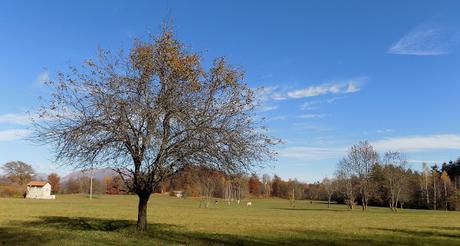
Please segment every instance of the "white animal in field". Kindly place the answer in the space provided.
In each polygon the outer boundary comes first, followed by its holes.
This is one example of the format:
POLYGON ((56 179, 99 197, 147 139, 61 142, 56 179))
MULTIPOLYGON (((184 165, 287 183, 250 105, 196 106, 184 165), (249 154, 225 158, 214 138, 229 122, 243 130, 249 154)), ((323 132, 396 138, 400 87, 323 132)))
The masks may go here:
POLYGON ((252 202, 247 202, 246 206, 247 205, 248 206, 252 206, 252 202))

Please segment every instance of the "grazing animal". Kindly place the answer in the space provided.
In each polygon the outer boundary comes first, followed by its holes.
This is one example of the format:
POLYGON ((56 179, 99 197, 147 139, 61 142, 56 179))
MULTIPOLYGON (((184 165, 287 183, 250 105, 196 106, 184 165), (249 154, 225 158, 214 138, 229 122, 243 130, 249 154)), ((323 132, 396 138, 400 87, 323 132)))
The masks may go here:
POLYGON ((248 206, 252 206, 252 202, 247 202, 246 206, 247 205, 248 206))

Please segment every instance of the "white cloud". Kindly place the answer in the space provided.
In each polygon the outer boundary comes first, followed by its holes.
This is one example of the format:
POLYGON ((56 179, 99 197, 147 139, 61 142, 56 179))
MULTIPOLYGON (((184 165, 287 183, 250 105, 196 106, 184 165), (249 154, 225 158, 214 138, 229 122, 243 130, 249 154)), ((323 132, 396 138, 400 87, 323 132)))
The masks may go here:
POLYGON ((303 115, 299 115, 298 118, 307 119, 318 119, 323 118, 327 115, 325 114, 301 114, 303 115))
POLYGON ((276 116, 268 118, 268 120, 283 120, 287 119, 287 116, 283 115, 278 115, 280 116, 276 116))
POLYGON ((296 99, 297 98, 315 97, 316 96, 331 94, 342 94, 353 93, 357 92, 361 89, 360 86, 364 79, 362 77, 357 79, 353 79, 338 83, 332 83, 315 86, 311 86, 306 88, 295 90, 287 92, 287 97, 296 99))
POLYGON ((266 112, 275 110, 279 107, 276 105, 264 105, 260 107, 260 109, 262 112, 266 112))
POLYGON ((31 116, 27 114, 23 113, 16 114, 12 113, 8 113, 10 114, 6 114, 0 115, 0 123, 12 124, 21 125, 27 125, 31 123, 31 116))
POLYGON ((273 94, 276 89, 278 89, 278 86, 270 86, 266 87, 262 87, 254 89, 256 98, 262 101, 266 101, 270 99, 272 94, 273 94))
POLYGON ((345 92, 346 93, 352 93, 360 91, 361 87, 360 89, 357 84, 352 82, 347 84, 349 85, 348 86, 345 92))
POLYGON ((312 160, 322 160, 327 159, 338 158, 345 153, 346 149, 342 148, 331 148, 311 147, 289 147, 279 151, 279 156, 284 157, 298 159, 305 161, 312 160))
POLYGON ((272 99, 275 100, 284 100, 288 98, 284 95, 280 93, 273 93, 271 96, 272 99))
POLYGON ((6 130, 0 131, 0 142, 3 141, 12 141, 21 139, 29 135, 31 132, 30 130, 22 129, 8 129, 10 130, 6 130))
POLYGON ((406 55, 429 56, 437 56, 451 53, 453 48, 460 42, 459 36, 460 34, 458 28, 450 28, 448 23, 441 20, 431 21, 423 22, 407 33, 389 48, 388 53, 395 54, 406 55))
POLYGON ((343 97, 335 97, 325 100, 323 100, 307 101, 300 106, 300 109, 303 110, 312 110, 316 109, 322 104, 329 104, 334 102, 340 99, 345 98, 343 97))
POLYGON ((48 81, 50 80, 49 73, 48 71, 44 71, 40 73, 36 78, 35 83, 39 85, 43 85, 44 84, 48 81))
POLYGON ((442 135, 414 136, 396 137, 388 138, 381 140, 372 142, 375 148, 380 151, 386 151, 390 150, 397 151, 410 152, 414 152, 426 150, 460 150, 460 135, 450 134, 444 134, 442 135))

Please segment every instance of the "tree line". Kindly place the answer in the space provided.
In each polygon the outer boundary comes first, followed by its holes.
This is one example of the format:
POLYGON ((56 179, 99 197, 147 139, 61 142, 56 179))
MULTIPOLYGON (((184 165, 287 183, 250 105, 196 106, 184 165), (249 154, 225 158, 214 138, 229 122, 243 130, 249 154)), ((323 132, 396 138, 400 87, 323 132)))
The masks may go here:
POLYGON ((345 203, 350 209, 354 209, 356 205, 360 205, 364 211, 369 205, 380 206, 387 206, 394 211, 404 208, 412 208, 454 210, 460 209, 460 192, 459 188, 460 164, 460 159, 454 162, 444 163, 440 166, 436 164, 430 166, 424 162, 421 170, 413 170, 408 167, 408 161, 404 153, 388 151, 381 158, 370 142, 363 141, 350 148, 346 156, 339 161, 335 177, 331 179, 325 178, 320 184, 327 192, 329 201, 333 200, 345 203))
MULTIPOLYGON (((442 210, 460 210, 460 159, 439 165, 429 165, 424 163, 421 170, 413 170, 408 167, 408 162, 403 152, 387 152, 380 158, 376 150, 368 142, 364 141, 352 146, 346 156, 339 161, 335 175, 331 178, 325 178, 320 182, 309 183, 301 182, 295 179, 284 180, 276 174, 272 176, 265 174, 260 176, 256 173, 248 174, 230 174, 205 166, 191 166, 184 168, 171 177, 163 181, 153 192, 175 195, 178 191, 185 197, 195 197, 200 198, 200 206, 207 207, 213 198, 222 198, 226 203, 238 202, 243 199, 258 198, 280 198, 289 200, 289 204, 294 207, 296 200, 317 200, 328 201, 328 207, 333 203, 344 203, 352 210, 358 205, 365 210, 369 206, 385 206, 394 211, 404 208, 410 208, 442 210)), ((22 196, 25 190, 25 185, 32 180, 36 174, 32 166, 20 161, 5 163, 1 168, 6 175, 0 176, 0 196, 22 196)), ((90 187, 90 176, 71 178, 61 181, 59 174, 51 173, 46 179, 52 186, 52 194, 66 194, 89 193, 90 187)), ((120 176, 106 176, 101 179, 93 179, 93 193, 98 194, 130 194, 120 176)))

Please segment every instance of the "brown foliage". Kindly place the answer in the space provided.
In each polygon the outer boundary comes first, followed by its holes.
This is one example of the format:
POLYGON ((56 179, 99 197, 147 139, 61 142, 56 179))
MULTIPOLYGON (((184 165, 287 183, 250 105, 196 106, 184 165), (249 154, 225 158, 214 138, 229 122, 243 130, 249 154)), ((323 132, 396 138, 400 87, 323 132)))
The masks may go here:
POLYGON ((57 194, 55 193, 59 193, 60 189, 60 176, 56 173, 52 173, 46 178, 48 178, 48 182, 50 183, 52 189, 52 193, 57 194))
POLYGON ((244 82, 243 72, 231 66, 222 58, 216 59, 208 72, 202 67, 200 55, 186 50, 184 45, 176 39, 171 31, 165 28, 160 36, 146 42, 136 41, 128 55, 113 55, 108 51, 100 51, 98 61, 89 60, 82 68, 71 67, 69 73, 59 73, 56 81, 47 82, 53 92, 50 100, 44 104, 39 114, 47 120, 35 122, 36 139, 42 143, 48 143, 56 147, 57 159, 79 167, 90 168, 96 165, 106 165, 117 170, 123 179, 127 188, 138 195, 140 199, 138 229, 145 230, 146 224, 146 205, 151 193, 166 179, 185 167, 192 165, 202 165, 232 173, 248 170, 255 164, 272 157, 271 146, 277 142, 262 132, 260 123, 254 120, 253 92, 244 82))

